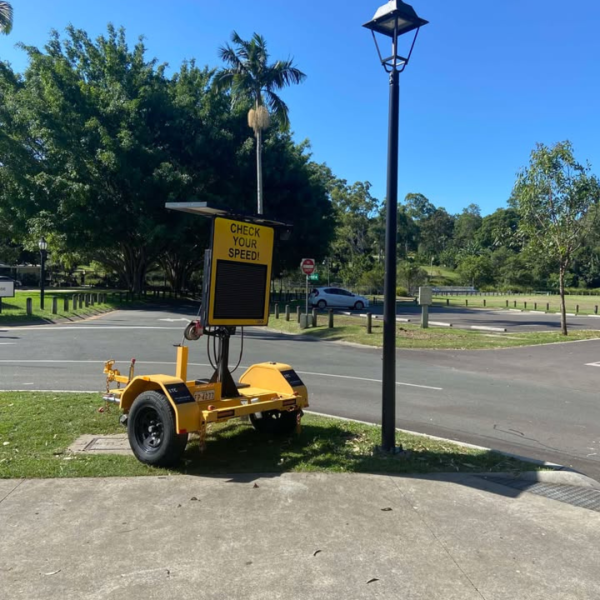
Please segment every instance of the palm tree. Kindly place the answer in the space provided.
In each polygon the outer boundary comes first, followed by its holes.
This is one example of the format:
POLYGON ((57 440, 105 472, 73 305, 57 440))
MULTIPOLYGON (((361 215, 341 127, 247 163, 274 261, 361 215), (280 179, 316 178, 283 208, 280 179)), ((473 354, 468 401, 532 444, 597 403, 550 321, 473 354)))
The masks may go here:
POLYGON ((248 114, 248 125, 253 129, 256 138, 258 215, 263 213, 262 167, 262 133, 269 125, 271 117, 283 132, 289 128, 288 107, 275 92, 289 85, 301 83, 307 76, 293 65, 292 59, 268 64, 269 55, 267 51, 265 38, 254 32, 251 41, 245 41, 234 31, 231 37, 234 48, 227 44, 219 49, 219 56, 227 66, 217 74, 216 80, 219 87, 231 89, 233 103, 243 100, 249 100, 253 105, 248 114))
POLYGON ((0 33, 7 35, 11 32, 13 23, 13 12, 12 5, 8 2, 0 1, 0 33))

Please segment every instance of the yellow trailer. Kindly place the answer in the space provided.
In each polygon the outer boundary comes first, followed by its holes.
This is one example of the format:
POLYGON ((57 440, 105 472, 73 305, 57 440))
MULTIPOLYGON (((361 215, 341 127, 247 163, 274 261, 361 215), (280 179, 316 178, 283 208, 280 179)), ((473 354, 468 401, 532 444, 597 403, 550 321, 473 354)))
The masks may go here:
POLYGON ((134 376, 132 367, 129 375, 122 375, 114 366, 114 361, 106 361, 104 369, 108 383, 115 382, 126 386, 108 391, 104 397, 106 401, 118 402, 124 415, 131 447, 135 455, 143 463, 158 466, 171 466, 179 460, 185 448, 190 433, 198 433, 203 441, 207 425, 247 416, 257 431, 273 435, 282 435, 294 432, 299 425, 303 409, 309 406, 306 387, 290 365, 274 362, 268 362, 251 365, 243 374, 236 385, 239 395, 227 398, 222 397, 222 383, 203 380, 187 380, 188 346, 178 346, 175 375, 162 374, 134 376))

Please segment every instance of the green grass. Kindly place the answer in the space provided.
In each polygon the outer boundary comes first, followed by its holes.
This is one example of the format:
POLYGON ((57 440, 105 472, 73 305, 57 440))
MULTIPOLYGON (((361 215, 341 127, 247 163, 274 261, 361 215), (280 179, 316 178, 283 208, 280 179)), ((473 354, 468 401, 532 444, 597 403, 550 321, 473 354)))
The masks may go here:
POLYGON ((455 285, 460 285, 460 275, 455 271, 449 268, 441 266, 422 266, 421 268, 426 271, 429 277, 428 285, 444 285, 448 286, 455 285))
POLYGON ((40 292, 36 290, 17 291, 14 298, 2 298, 2 311, 0 315, 0 324, 11 324, 23 322, 33 323, 37 322, 41 323, 58 319, 72 319, 80 317, 92 316, 100 312, 114 308, 119 305, 118 296, 107 294, 107 301, 104 305, 97 303, 93 306, 77 308, 74 312, 72 298, 73 294, 96 293, 105 293, 105 291, 79 290, 75 289, 71 291, 45 291, 44 310, 40 309, 40 292), (27 315, 26 308, 26 298, 32 298, 32 315, 27 315), (53 297, 58 298, 57 315, 52 313, 53 297), (69 311, 64 310, 64 297, 69 298, 69 311))
POLYGON ((168 474, 216 474, 254 472, 319 471, 335 472, 402 473, 521 471, 536 469, 533 465, 492 452, 465 448, 449 442, 432 440, 427 437, 397 433, 397 442, 411 452, 407 458, 385 456, 374 450, 381 440, 380 428, 336 419, 305 415, 300 435, 275 439, 260 435, 248 424, 237 420, 209 427, 206 449, 202 454, 195 439, 188 444, 181 467, 175 470, 154 469, 141 464, 133 456, 68 454, 67 447, 81 435, 121 433, 125 431, 119 423, 119 409, 114 406, 104 412, 97 412, 104 405, 99 395, 89 394, 26 393, 0 392, 0 478, 108 477, 168 474))
MULTIPOLYGON (((507 308, 506 303, 510 309, 535 310, 554 312, 560 312, 560 297, 556 295, 533 295, 522 294, 518 295, 487 296, 473 295, 443 296, 434 296, 434 303, 439 306, 446 306, 449 300, 449 306, 455 306, 466 307, 468 302, 468 308, 507 308)), ((596 306, 600 306, 600 296, 568 295, 565 297, 567 313, 594 314, 596 306)))
MULTIPOLYGON (((474 331, 455 328, 432 327, 422 330, 418 324, 406 323, 396 323, 396 344, 397 348, 420 349, 456 349, 467 350, 504 348, 600 338, 600 331, 572 330, 566 338, 559 333, 551 332, 497 333, 474 331)), ((330 341, 341 341, 381 347, 383 343, 383 321, 372 319, 372 334, 366 332, 366 318, 334 315, 334 328, 328 328, 328 314, 318 314, 318 327, 301 330, 293 313, 289 322, 285 321, 283 313, 277 320, 272 313, 269 322, 269 328, 286 333, 300 334, 330 341)))
POLYGON ((45 294, 44 311, 40 307, 40 292, 36 290, 17 291, 15 298, 2 298, 2 311, 0 315, 0 324, 37 323, 60 320, 73 320, 85 317, 90 317, 105 311, 118 308, 138 307, 145 304, 154 304, 158 303, 167 305, 178 304, 183 299, 166 298, 162 296, 155 296, 150 293, 146 296, 136 297, 134 302, 128 300, 126 292, 121 292, 112 290, 84 288, 84 289, 73 288, 68 291, 64 290, 47 290, 45 294), (106 303, 96 303, 92 306, 73 309, 72 296, 76 295, 89 294, 106 294, 106 303), (32 315, 27 315, 26 308, 26 298, 32 298, 32 315), (52 304, 54 296, 58 299, 57 314, 52 314, 52 304), (64 297, 69 298, 69 311, 64 310, 64 297))

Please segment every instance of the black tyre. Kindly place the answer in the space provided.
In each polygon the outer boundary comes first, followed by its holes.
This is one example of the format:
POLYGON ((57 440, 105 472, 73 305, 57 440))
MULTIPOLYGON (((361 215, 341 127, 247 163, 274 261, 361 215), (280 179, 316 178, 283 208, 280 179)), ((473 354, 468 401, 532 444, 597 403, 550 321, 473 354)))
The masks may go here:
POLYGON ((364 303, 361 301, 357 301, 354 305, 354 309, 357 310, 362 310, 364 307, 364 303))
POLYGON ((294 412, 273 410, 250 415, 250 420, 255 429, 259 432, 268 435, 287 435, 293 432, 297 423, 297 418, 300 411, 292 411, 294 412))
POLYGON ((130 411, 127 423, 129 441, 133 452, 140 462, 154 466, 165 467, 171 466, 179 461, 187 444, 188 434, 176 434, 175 416, 169 402, 164 394, 156 391, 146 391, 139 395, 134 402, 130 411))
POLYGON ((319 300, 317 303, 317 307, 322 310, 326 308, 327 306, 327 302, 324 300, 319 300))

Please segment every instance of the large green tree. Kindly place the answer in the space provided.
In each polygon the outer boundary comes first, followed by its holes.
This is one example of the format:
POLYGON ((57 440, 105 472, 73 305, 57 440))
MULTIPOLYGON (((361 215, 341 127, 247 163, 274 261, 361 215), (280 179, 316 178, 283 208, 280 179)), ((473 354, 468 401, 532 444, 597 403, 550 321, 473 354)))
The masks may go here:
POLYGON ((35 151, 35 163, 27 178, 32 187, 30 217, 44 212, 48 218, 47 226, 63 236, 69 250, 87 249, 88 255, 123 275, 132 291, 141 291, 148 267, 162 252, 161 241, 165 234, 164 203, 170 199, 182 175, 170 159, 168 132, 174 118, 163 67, 145 57, 145 48, 141 40, 130 50, 123 31, 109 26, 108 33, 92 41, 84 31, 69 27, 64 41, 55 31, 43 52, 33 47, 26 48, 30 61, 19 96, 21 109, 19 117, 27 126, 27 135, 35 151))
MULTIPOLYGON (((344 283, 348 285, 355 285, 360 282, 366 272, 370 271, 375 263, 374 259, 377 254, 377 243, 376 230, 373 225, 377 223, 375 218, 379 207, 378 201, 370 194, 370 184, 366 182, 357 182, 351 185, 345 180, 336 180, 332 188, 331 195, 336 226, 334 239, 331 248, 331 256, 344 283)), ((374 287, 380 287, 383 283, 383 279, 374 287)))
POLYGON ((513 206, 520 214, 520 230, 532 247, 558 263, 559 289, 561 304, 561 330, 564 335, 568 335, 565 304, 565 279, 574 256, 584 242, 587 231, 595 226, 597 211, 592 209, 600 200, 600 184, 588 165, 582 165, 576 161, 571 143, 566 140, 549 147, 539 143, 531 154, 530 165, 519 173, 511 201, 513 206))
POLYGON ((220 86, 230 89, 234 103, 241 101, 251 105, 248 115, 248 125, 253 129, 256 140, 257 196, 257 214, 263 214, 263 187, 262 152, 263 132, 268 126, 271 117, 283 132, 289 128, 288 108, 277 92, 287 86, 301 83, 307 76, 295 66, 292 59, 269 64, 269 55, 265 39, 256 32, 250 40, 244 40, 234 31, 231 37, 234 48, 228 44, 219 49, 220 57, 227 66, 218 73, 217 80, 220 86))

